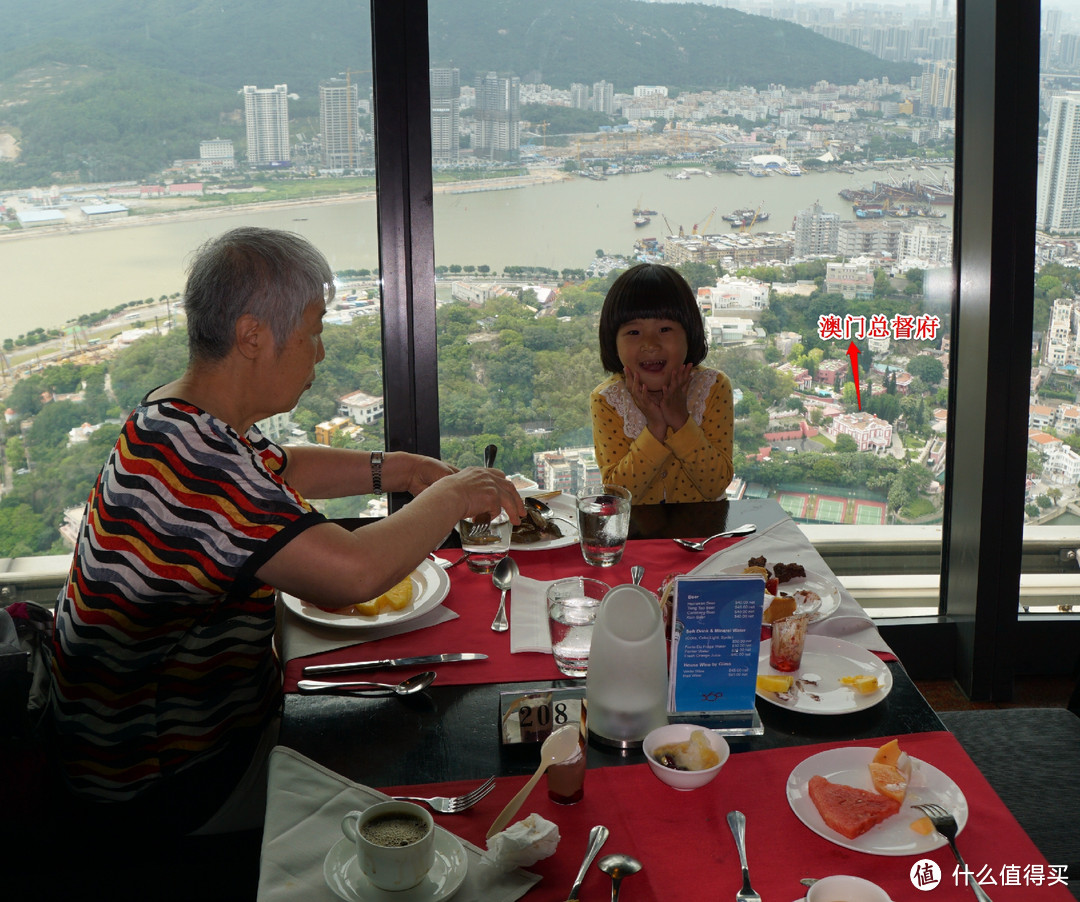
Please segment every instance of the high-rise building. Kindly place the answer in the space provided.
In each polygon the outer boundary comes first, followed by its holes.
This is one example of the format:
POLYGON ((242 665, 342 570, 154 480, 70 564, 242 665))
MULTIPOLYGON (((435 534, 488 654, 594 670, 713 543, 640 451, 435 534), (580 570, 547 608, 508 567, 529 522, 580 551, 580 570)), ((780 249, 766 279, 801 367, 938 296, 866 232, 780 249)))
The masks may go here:
POLYGON ((956 66, 953 60, 935 60, 924 65, 921 83, 920 114, 923 118, 942 119, 950 119, 955 117, 956 93, 956 66))
POLYGON ((819 255, 834 255, 837 251, 840 221, 839 213, 825 212, 819 203, 815 202, 810 208, 798 212, 795 217, 794 228, 795 233, 794 254, 800 257, 819 255))
POLYGON ((1038 191, 1036 227, 1047 232, 1071 232, 1080 228, 1080 92, 1065 92, 1052 98, 1044 165, 1038 191))
POLYGON ((614 115, 614 85, 603 80, 593 84, 593 106, 595 111, 605 113, 609 115, 614 115))
POLYGON ((454 165, 458 163, 460 150, 460 70, 456 68, 433 68, 429 70, 430 86, 432 159, 433 164, 454 165))
POLYGON ((589 108, 589 91, 588 86, 582 83, 572 83, 570 86, 570 104, 572 108, 585 110, 589 108))
POLYGON ((277 166, 289 163, 291 158, 288 119, 288 94, 286 85, 280 84, 271 89, 260 89, 255 86, 245 85, 242 91, 244 95, 248 161, 250 166, 277 166))
POLYGON ((476 78, 476 129, 474 133, 474 151, 477 156, 503 161, 515 161, 519 158, 521 129, 520 118, 520 81, 518 77, 502 78, 492 71, 476 78))
POLYGON ((351 170, 358 168, 361 151, 357 86, 347 79, 331 79, 319 83, 320 121, 322 140, 322 162, 328 169, 351 170))

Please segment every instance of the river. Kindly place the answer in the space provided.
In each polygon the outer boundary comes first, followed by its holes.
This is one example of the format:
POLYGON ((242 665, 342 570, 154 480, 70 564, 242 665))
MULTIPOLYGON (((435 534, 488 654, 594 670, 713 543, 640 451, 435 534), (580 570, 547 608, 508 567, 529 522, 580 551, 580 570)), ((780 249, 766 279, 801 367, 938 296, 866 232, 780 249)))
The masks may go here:
MULTIPOLYGON (((763 179, 726 173, 673 179, 674 169, 614 176, 602 181, 578 178, 502 190, 436 193, 434 215, 437 264, 486 265, 497 271, 508 265, 585 268, 598 251, 629 255, 635 239, 695 228, 721 233, 731 227, 720 217, 736 208, 761 208, 770 218, 754 227, 754 232, 791 230, 794 215, 818 201, 824 209, 852 218, 850 204, 837 195, 842 188, 867 186, 874 180, 898 180, 909 176, 940 184, 947 170, 937 167, 928 171, 905 170, 811 173, 799 177, 771 176, 763 179), (635 227, 631 210, 639 206, 659 212, 646 227, 635 227)), ((39 327, 59 327, 73 318, 138 299, 155 298, 181 290, 188 256, 204 240, 235 225, 247 224, 290 229, 305 235, 325 252, 335 270, 377 267, 374 197, 269 207, 249 206, 233 212, 209 211, 204 216, 168 215, 58 232, 12 236, 0 241, 0 271, 3 275, 0 304, 0 339, 13 338, 39 327)), ((939 222, 952 224, 952 206, 940 206, 947 216, 939 222)))

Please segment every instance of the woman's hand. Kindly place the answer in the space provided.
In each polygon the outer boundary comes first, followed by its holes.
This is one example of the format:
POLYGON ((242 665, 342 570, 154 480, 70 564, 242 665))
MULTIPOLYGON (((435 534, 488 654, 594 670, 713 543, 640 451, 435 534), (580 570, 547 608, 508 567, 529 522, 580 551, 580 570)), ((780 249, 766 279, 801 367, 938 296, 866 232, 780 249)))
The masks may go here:
POLYGON ((458 472, 458 468, 438 459, 421 455, 412 455, 412 466, 407 475, 407 482, 405 490, 416 496, 439 480, 458 472))
POLYGON ((494 518, 504 509, 514 525, 520 523, 525 514, 524 504, 517 490, 503 472, 494 468, 469 467, 458 471, 440 481, 436 490, 444 490, 457 492, 460 513, 458 519, 486 515, 494 518))

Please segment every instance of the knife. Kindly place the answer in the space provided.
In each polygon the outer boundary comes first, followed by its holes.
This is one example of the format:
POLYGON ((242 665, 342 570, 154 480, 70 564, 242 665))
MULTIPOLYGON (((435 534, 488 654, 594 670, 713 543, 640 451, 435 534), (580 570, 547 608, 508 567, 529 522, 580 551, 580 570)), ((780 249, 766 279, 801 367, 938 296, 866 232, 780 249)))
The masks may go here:
POLYGON ((487 654, 471 653, 449 653, 442 654, 378 660, 347 662, 334 664, 312 665, 303 668, 303 676, 398 667, 426 664, 432 664, 461 661, 482 660, 487 659, 487 654))

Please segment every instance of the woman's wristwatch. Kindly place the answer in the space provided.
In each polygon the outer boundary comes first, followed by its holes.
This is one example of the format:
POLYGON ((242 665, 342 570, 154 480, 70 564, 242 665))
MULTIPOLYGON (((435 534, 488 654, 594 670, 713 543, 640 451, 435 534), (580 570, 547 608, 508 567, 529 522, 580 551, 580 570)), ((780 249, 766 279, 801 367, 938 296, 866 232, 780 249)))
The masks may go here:
POLYGON ((384 451, 375 451, 370 453, 370 468, 373 492, 376 494, 382 494, 382 468, 384 455, 384 451))

